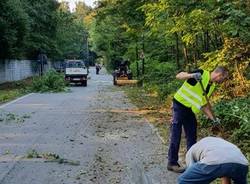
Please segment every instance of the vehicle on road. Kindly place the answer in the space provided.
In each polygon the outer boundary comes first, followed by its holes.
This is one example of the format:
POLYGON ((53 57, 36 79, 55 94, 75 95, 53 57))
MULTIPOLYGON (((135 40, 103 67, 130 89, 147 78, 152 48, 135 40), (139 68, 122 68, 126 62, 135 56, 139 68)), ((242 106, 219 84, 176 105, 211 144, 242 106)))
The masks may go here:
POLYGON ((87 68, 82 60, 67 60, 65 63, 65 80, 69 82, 70 83, 81 84, 83 86, 87 86, 88 73, 88 69, 87 68))
POLYGON ((129 69, 128 66, 128 62, 126 61, 122 61, 119 66, 118 69, 116 69, 113 73, 113 84, 116 85, 120 86, 125 85, 130 85, 137 84, 138 81, 136 80, 132 80, 133 76, 132 78, 132 73, 129 69))

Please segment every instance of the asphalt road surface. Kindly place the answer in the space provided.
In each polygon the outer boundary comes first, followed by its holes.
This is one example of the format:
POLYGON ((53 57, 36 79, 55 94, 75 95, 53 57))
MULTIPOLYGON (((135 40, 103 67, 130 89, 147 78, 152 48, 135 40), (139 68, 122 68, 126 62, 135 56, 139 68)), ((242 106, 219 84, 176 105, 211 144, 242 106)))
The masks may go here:
POLYGON ((167 163, 166 158, 167 148, 163 145, 153 129, 145 119, 132 110, 137 108, 130 102, 120 88, 112 86, 112 76, 108 75, 103 69, 97 77, 92 67, 91 72, 91 78, 88 82, 88 87, 72 86, 70 92, 62 93, 30 94, 10 103, 0 106, 0 184, 120 184, 175 184, 177 175, 167 171, 166 167, 167 163), (40 158, 35 158, 44 155, 48 155, 56 154, 61 158, 71 160, 68 163, 54 162, 43 156, 40 158), (35 156, 31 153, 31 158, 27 158, 28 154, 32 151, 40 156, 35 156), (79 161, 79 165, 71 164, 79 161))

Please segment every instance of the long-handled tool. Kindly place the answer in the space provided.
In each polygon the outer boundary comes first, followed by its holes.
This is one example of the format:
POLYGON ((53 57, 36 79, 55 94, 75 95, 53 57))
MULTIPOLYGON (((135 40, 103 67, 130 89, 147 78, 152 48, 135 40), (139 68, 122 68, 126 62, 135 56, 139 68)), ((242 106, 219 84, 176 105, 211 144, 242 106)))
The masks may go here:
MULTIPOLYGON (((211 113, 215 120, 216 118, 216 117, 213 112, 212 109, 212 107, 209 99, 206 92, 203 84, 201 80, 198 80, 199 83, 202 89, 203 93, 204 96, 207 102, 208 106, 208 109, 209 107, 211 113)), ((214 124, 213 122, 213 126, 212 130, 217 131, 215 130, 220 130, 218 131, 223 132, 223 128, 219 123, 218 121, 217 124, 214 124)))
POLYGON ((212 110, 211 111, 212 108, 211 104, 206 92, 203 84, 201 80, 198 80, 199 83, 201 87, 203 92, 203 97, 204 95, 207 102, 209 109, 210 109, 213 117, 215 118, 215 116, 212 110))

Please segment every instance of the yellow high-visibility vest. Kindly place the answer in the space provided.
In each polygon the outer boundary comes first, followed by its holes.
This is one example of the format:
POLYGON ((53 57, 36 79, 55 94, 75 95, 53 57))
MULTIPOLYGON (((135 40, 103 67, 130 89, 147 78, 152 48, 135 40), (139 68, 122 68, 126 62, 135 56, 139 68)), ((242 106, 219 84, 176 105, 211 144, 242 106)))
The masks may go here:
MULTIPOLYGON (((200 83, 198 82, 193 86, 188 83, 186 79, 181 88, 178 90, 174 96, 175 99, 182 104, 187 107, 192 109, 192 111, 196 114, 200 112, 202 106, 206 105, 207 103, 207 101, 204 94, 200 83)), ((201 81, 205 89, 206 89, 209 83, 210 79, 210 74, 209 72, 204 70, 202 75, 202 79, 201 81)), ((215 88, 215 84, 213 83, 210 87, 209 91, 207 94, 208 98, 210 97, 215 88)))

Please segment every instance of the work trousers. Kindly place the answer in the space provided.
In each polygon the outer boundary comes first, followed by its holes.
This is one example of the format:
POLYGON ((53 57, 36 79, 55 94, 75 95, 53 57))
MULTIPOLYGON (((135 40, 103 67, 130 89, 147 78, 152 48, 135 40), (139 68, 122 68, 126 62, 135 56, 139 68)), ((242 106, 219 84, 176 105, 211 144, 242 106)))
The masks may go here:
POLYGON ((240 164, 234 163, 229 163, 214 165, 208 165, 197 162, 188 168, 187 169, 178 179, 178 184, 208 184, 215 180, 216 178, 227 177, 233 180, 234 184, 247 184, 247 180, 248 166, 240 164))
POLYGON ((173 165, 177 165, 178 163, 178 156, 181 138, 182 131, 182 127, 184 128, 186 139, 187 150, 189 150, 190 149, 192 145, 196 143, 197 135, 197 121, 195 115, 192 111, 191 108, 188 108, 178 102, 178 101, 174 100, 173 103, 173 118, 171 126, 171 131, 170 144, 168 152, 168 164, 173 165))

